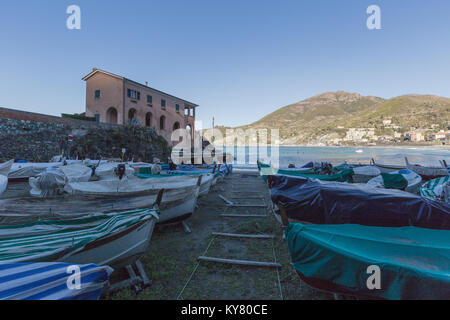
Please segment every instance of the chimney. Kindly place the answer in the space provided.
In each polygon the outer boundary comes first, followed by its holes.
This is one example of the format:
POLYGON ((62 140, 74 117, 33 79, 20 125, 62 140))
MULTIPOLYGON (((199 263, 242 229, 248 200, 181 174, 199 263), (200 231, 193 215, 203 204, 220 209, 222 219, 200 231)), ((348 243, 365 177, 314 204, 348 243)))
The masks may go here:
POLYGON ((146 81, 145 84, 148 88, 148 81, 146 81))

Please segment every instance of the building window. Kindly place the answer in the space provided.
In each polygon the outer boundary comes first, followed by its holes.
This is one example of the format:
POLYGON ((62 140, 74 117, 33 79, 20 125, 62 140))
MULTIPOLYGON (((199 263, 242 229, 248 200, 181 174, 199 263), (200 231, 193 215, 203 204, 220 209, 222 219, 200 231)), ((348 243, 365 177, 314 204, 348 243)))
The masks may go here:
POLYGON ((166 120, 165 116, 161 116, 160 121, 160 130, 165 130, 165 120, 166 120))
POLYGON ((99 99, 101 95, 101 91, 100 90, 96 90, 95 93, 95 98, 98 99, 99 99))
POLYGON ((179 112, 180 111, 180 107, 179 104, 176 104, 176 112, 179 112))
POLYGON ((128 89, 127 92, 127 96, 131 99, 140 100, 140 92, 134 90, 128 89))
POLYGON ((147 95, 147 102, 148 104, 152 104, 152 96, 151 95, 147 95))
POLYGON ((96 122, 100 122, 100 114, 95 114, 95 118, 96 122))
POLYGON ((161 100, 161 106, 162 108, 166 108, 166 100, 162 99, 161 100))

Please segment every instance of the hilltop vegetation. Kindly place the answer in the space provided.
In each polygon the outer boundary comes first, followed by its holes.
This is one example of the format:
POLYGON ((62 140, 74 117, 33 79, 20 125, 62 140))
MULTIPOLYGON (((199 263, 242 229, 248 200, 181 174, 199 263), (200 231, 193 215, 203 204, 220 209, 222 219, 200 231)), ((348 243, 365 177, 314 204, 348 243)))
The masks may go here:
POLYGON ((249 125, 239 127, 236 129, 279 129, 281 144, 289 145, 302 144, 352 144, 348 139, 350 128, 367 128, 375 132, 375 139, 379 139, 394 142, 403 140, 406 133, 416 129, 425 133, 442 129, 447 130, 450 123, 450 99, 446 98, 428 95, 406 95, 387 100, 378 97, 368 96, 362 96, 356 93, 350 93, 342 91, 324 93, 279 109, 256 122, 249 125), (390 120, 391 124, 386 126, 386 120, 390 120))

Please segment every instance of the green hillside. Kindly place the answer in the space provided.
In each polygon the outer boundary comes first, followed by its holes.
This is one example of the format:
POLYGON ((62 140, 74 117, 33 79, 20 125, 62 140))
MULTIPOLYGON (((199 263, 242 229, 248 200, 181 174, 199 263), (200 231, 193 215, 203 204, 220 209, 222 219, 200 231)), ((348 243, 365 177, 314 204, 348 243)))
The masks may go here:
POLYGON ((350 93, 342 91, 324 93, 288 106, 283 107, 250 125, 239 127, 241 129, 271 129, 278 128, 280 132, 280 139, 282 144, 329 144, 329 142, 345 138, 349 128, 374 128, 377 135, 393 135, 403 134, 414 128, 421 130, 425 133, 440 129, 447 129, 450 124, 450 99, 446 98, 428 95, 406 95, 387 100, 378 97, 368 96, 362 96, 356 93, 350 93), (389 126, 383 125, 383 120, 389 120, 393 123, 389 126))

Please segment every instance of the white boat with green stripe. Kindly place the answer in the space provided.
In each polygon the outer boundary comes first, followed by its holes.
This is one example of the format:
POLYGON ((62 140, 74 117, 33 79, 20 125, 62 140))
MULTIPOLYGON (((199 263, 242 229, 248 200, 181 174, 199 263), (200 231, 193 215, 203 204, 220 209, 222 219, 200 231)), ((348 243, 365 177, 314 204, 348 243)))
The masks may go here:
POLYGON ((133 263, 147 250, 155 224, 159 217, 159 210, 152 208, 105 214, 97 214, 73 219, 55 220, 43 220, 24 224, 4 226, 0 226, 0 263, 43 262, 65 262, 79 264, 85 264, 108 265, 114 268, 120 268, 133 263))
POLYGON ((434 200, 448 201, 450 199, 446 199, 446 194, 445 189, 450 187, 447 186, 450 184, 450 176, 445 176, 447 177, 443 177, 431 180, 427 182, 422 186, 421 185, 420 192, 421 196, 427 198, 434 200))

